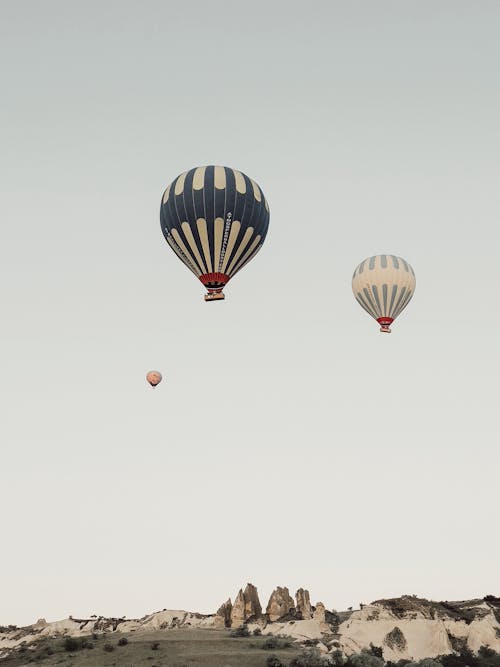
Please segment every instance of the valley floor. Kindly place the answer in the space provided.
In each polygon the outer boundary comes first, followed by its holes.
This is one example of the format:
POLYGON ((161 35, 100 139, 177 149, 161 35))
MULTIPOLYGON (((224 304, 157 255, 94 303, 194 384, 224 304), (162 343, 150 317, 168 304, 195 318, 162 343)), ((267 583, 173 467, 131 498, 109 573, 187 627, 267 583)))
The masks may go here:
POLYGON ((231 638, 228 630, 217 630, 179 629, 136 634, 131 633, 118 636, 114 634, 98 635, 97 639, 87 638, 92 648, 83 648, 74 652, 65 651, 63 638, 48 638, 32 644, 23 652, 17 651, 0 661, 0 667, 31 667, 36 664, 45 667, 148 667, 265 667, 268 655, 277 655, 285 665, 301 651, 300 647, 268 650, 263 649, 266 637, 231 638), (128 641, 127 645, 119 646, 118 640, 124 636, 128 641), (111 645, 114 650, 106 651, 104 645, 111 645), (152 648, 157 642, 158 648, 152 648))

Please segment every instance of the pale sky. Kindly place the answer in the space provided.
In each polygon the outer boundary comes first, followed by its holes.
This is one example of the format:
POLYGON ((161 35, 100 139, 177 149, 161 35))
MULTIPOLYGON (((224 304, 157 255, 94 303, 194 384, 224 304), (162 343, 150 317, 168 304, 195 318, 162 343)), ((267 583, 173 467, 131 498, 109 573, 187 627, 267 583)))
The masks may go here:
POLYGON ((211 612, 249 580, 257 586, 264 606, 276 585, 309 588, 312 600, 337 609, 407 592, 440 600, 500 594, 500 541, 498 383, 500 367, 497 296, 500 201, 500 3, 495 0, 221 1, 4 0, 1 4, 1 298, 0 625, 93 614, 139 616, 163 608, 211 612), (269 234, 261 253, 227 286, 225 302, 205 304, 202 286, 169 249, 160 231, 159 212, 162 190, 182 171, 203 164, 221 164, 241 170, 260 184, 271 207, 269 234), (416 294, 387 337, 355 301, 349 285, 355 265, 376 252, 398 254, 413 264, 417 278, 416 294), (164 373, 164 382, 153 391, 143 377, 152 367, 164 373))

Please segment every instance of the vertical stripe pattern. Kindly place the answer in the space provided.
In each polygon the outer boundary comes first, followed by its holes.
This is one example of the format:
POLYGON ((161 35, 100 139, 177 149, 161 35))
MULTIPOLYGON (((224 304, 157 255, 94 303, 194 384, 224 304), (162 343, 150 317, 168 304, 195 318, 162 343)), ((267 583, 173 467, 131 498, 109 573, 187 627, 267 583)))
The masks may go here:
POLYGON ((410 264, 403 259, 394 255, 377 255, 366 259, 360 263, 354 272, 352 280, 352 287, 355 298, 359 303, 374 319, 387 318, 394 320, 408 304, 412 297, 416 286, 416 280, 414 271, 410 264))
POLYGON ((221 288, 258 253, 266 237, 269 223, 269 207, 261 188, 251 179, 240 171, 220 166, 205 166, 195 168, 181 174, 168 186, 163 195, 160 212, 161 229, 167 242, 184 264, 210 289, 221 288))

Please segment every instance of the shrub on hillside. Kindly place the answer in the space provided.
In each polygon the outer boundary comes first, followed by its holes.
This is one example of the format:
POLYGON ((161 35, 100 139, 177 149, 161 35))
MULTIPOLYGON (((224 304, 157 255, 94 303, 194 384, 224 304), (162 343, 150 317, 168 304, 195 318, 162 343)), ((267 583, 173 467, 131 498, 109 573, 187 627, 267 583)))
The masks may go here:
POLYGON ((255 636, 260 636, 262 635, 262 631, 260 627, 258 627, 254 629, 253 634, 255 636))
POLYGON ((245 625, 241 625, 230 633, 230 638, 248 637, 250 634, 248 627, 245 625))
POLYGON ((329 658, 322 656, 320 652, 316 649, 310 649, 303 652, 298 656, 292 659, 293 660, 289 663, 289 667, 326 667, 332 664, 329 658))
POLYGON ((114 646, 110 643, 105 643, 103 647, 104 651, 109 652, 115 651, 114 650, 114 646))
MULTIPOLYGON (((337 649, 332 652, 329 657, 330 661, 333 666, 339 667, 343 667, 346 662, 346 658, 344 658, 344 656, 341 650, 337 649)), ((338 641, 333 643, 338 645, 338 641)))
POLYGON ((77 651, 81 649, 81 642, 79 639, 72 637, 67 637, 64 639, 63 646, 64 650, 68 652, 73 652, 77 651))
POLYGON ((386 667, 406 667, 411 661, 412 660, 404 659, 400 659, 400 660, 395 662, 391 661, 386 662, 386 667))
POLYGON ((266 667, 285 667, 284 665, 279 658, 275 655, 269 655, 266 661, 266 667))
POLYGON ((262 649, 267 650, 274 650, 280 647, 280 642, 278 638, 273 636, 269 636, 263 643, 262 645, 262 649))
POLYGON ((0 633, 5 633, 14 631, 18 629, 16 625, 9 625, 7 626, 0 626, 0 633))
POLYGON ((462 650, 459 655, 453 654, 439 656, 439 662, 445 667, 480 667, 480 660, 467 648, 462 650))
POLYGON ((361 652, 361 653, 353 655, 349 657, 346 663, 347 667, 384 667, 384 660, 368 652, 361 652))
POLYGON ((479 649, 478 656, 478 660, 480 667, 500 667, 500 653, 495 652, 494 650, 487 646, 483 646, 479 649))
MULTIPOLYGON (((370 645, 369 652, 373 655, 379 658, 383 659, 383 651, 382 647, 379 647, 372 644, 374 643, 370 643, 370 645)), ((395 628, 395 630, 399 630, 399 628, 395 628)))
POLYGON ((262 649, 267 650, 284 649, 290 647, 292 642, 287 638, 285 637, 269 636, 261 645, 262 649))
POLYGON ((121 637, 118 641, 118 646, 124 646, 128 644, 129 643, 127 638, 125 637, 121 637))
POLYGON ((493 658, 496 656, 496 652, 488 646, 481 646, 478 652, 479 657, 483 659, 488 659, 493 658))
POLYGON ((155 651, 159 649, 160 643, 158 642, 153 642, 151 645, 151 650, 153 650, 155 651))
POLYGON ((407 663, 406 667, 442 667, 442 663, 432 658, 425 658, 419 661, 407 663))

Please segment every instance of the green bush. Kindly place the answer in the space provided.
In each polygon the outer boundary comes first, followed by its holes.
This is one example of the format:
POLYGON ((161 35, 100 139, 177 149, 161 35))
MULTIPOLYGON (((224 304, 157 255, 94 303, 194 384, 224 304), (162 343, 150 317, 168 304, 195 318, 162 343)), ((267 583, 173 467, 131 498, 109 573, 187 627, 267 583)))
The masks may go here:
POLYGON ((379 657, 367 652, 361 652, 361 653, 350 656, 346 663, 347 667, 384 667, 384 660, 379 657))
POLYGON ((268 650, 283 649, 291 647, 291 641, 287 638, 278 637, 274 636, 269 636, 263 643, 261 646, 263 650, 268 650))
POLYGON ((14 631, 18 629, 16 625, 9 625, 7 626, 0 626, 0 633, 5 633, 14 631))
POLYGON ((332 664, 328 658, 324 658, 317 649, 310 649, 303 652, 295 658, 290 662, 289 667, 325 667, 332 664))
POLYGON ((419 661, 407 663, 407 667, 443 667, 441 663, 441 662, 431 658, 425 658, 419 661))
POLYGON ((114 646, 110 643, 106 643, 103 648, 105 652, 110 652, 114 651, 114 646))
POLYGON ((230 638, 248 637, 250 634, 248 627, 245 625, 241 625, 230 633, 230 638))
POLYGON ((439 662, 445 667, 479 667, 479 662, 477 658, 468 649, 464 649, 459 655, 452 654, 441 656, 439 658, 439 662))
POLYGON ((401 659, 397 662, 389 661, 386 663, 386 667, 406 667, 411 661, 412 660, 405 659, 401 659))
MULTIPOLYGON (((343 654, 341 650, 338 649, 333 651, 330 655, 330 661, 333 666, 339 667, 343 667, 346 661, 343 654)), ((334 642, 334 645, 338 645, 338 642, 334 642)))
POLYGON ((262 645, 262 649, 267 650, 274 650, 280 647, 280 642, 277 637, 271 636, 264 641, 262 645))
POLYGON ((479 658, 488 659, 495 657, 496 653, 495 651, 488 646, 481 646, 478 652, 479 658))
POLYGON ((477 659, 480 667, 500 667, 500 653, 496 652, 488 646, 482 646, 479 650, 477 659))
POLYGON ((125 637, 121 637, 118 641, 118 646, 124 646, 128 644, 129 643, 127 638, 125 637))
MULTIPOLYGON (((379 658, 383 659, 383 652, 382 647, 379 647, 372 644, 374 643, 370 643, 370 645, 369 652, 373 655, 379 658)), ((398 629, 400 628, 395 628, 395 630, 399 630, 400 633, 402 634, 400 630, 398 629)))
POLYGON ((64 650, 68 652, 73 652, 77 651, 81 649, 81 642, 79 639, 72 637, 67 637, 64 639, 63 646, 64 650))
POLYGON ((442 665, 438 660, 430 658, 426 658, 421 660, 418 662, 418 667, 442 667, 442 665))
POLYGON ((266 667, 285 667, 284 665, 279 658, 275 655, 269 655, 266 661, 266 667))

